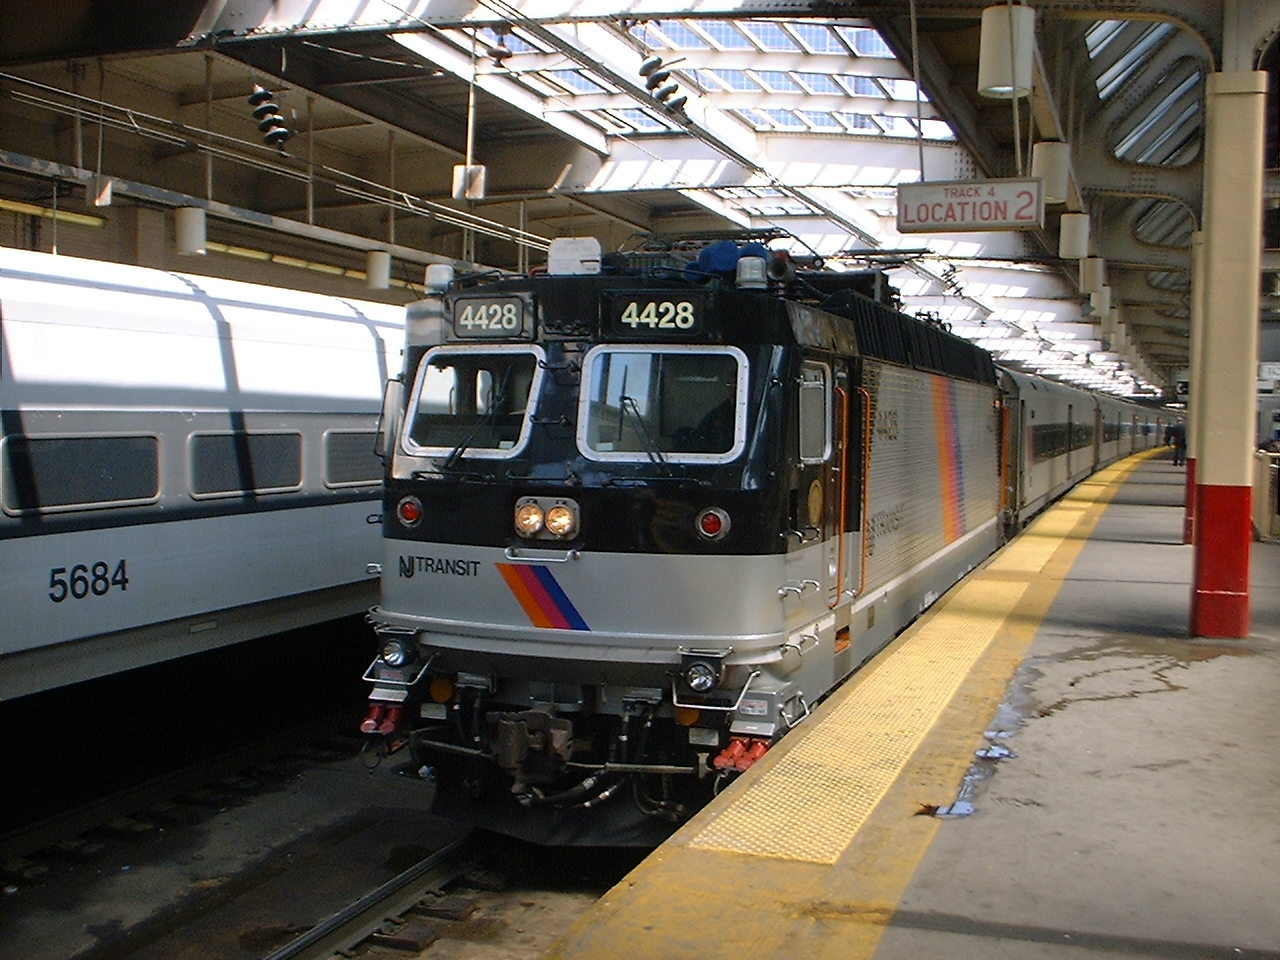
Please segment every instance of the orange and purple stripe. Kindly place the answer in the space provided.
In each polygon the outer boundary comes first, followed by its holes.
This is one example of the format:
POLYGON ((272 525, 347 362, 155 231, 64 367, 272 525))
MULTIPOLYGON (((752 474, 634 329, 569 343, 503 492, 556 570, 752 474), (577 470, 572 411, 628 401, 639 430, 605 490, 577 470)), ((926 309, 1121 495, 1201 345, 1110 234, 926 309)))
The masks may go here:
POLYGON ((955 399, 955 385, 953 381, 940 377, 934 377, 932 385, 936 442, 940 475, 944 535, 947 543, 951 543, 964 534, 963 502, 964 496, 958 411, 955 399))
POLYGON ((497 563, 496 567, 534 626, 544 628, 581 630, 585 631, 590 629, 558 583, 547 566, 497 563))

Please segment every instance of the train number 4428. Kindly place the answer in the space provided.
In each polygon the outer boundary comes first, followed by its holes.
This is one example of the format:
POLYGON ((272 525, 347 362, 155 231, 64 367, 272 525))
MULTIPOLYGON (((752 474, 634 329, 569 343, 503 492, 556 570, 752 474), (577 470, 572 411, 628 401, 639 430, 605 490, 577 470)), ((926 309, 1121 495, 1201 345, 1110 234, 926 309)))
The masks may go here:
POLYGON ((127 589, 128 581, 126 561, 120 558, 113 568, 105 561, 98 561, 91 564, 76 564, 70 568, 60 567, 51 569, 49 598, 59 604, 68 598, 83 599, 89 596, 105 596, 112 588, 127 589))

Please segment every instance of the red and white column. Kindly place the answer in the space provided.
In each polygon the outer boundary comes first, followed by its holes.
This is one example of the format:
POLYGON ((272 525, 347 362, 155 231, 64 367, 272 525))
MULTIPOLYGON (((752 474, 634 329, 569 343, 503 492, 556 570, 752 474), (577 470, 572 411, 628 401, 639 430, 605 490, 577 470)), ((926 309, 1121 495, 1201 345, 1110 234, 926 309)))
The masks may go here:
POLYGON ((1194 503, 1195 535, 1190 631, 1192 637, 1245 638, 1249 629, 1248 577, 1251 536, 1250 509, 1257 354, 1266 74, 1260 71, 1212 73, 1207 77, 1203 228, 1204 232, 1205 324, 1201 345, 1199 421, 1194 503))

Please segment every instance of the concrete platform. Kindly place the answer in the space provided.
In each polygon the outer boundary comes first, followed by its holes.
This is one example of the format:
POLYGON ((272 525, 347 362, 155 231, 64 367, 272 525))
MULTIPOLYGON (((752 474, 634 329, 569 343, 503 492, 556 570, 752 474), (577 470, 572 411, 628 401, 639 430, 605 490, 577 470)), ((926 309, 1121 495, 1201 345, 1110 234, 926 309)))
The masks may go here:
POLYGON ((608 894, 548 954, 564 958, 907 958, 1280 958, 1280 544, 1253 544, 1251 637, 1234 642, 1187 639, 1192 549, 1181 544, 1183 471, 1164 456, 1130 458, 1083 484, 932 610, 744 776, 608 894))

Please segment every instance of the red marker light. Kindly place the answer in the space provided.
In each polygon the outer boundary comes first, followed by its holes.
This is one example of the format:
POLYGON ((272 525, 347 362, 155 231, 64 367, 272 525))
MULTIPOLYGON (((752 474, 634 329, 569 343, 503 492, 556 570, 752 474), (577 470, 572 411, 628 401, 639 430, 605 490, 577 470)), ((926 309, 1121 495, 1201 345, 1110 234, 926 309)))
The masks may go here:
POLYGON ((728 515, 721 509, 713 507, 704 509, 696 516, 696 528, 702 537, 713 540, 722 538, 729 531, 730 523, 728 515))
POLYGON ((416 497, 407 497, 398 502, 397 513, 402 523, 407 526, 412 526, 418 523, 422 517, 422 504, 416 497))

